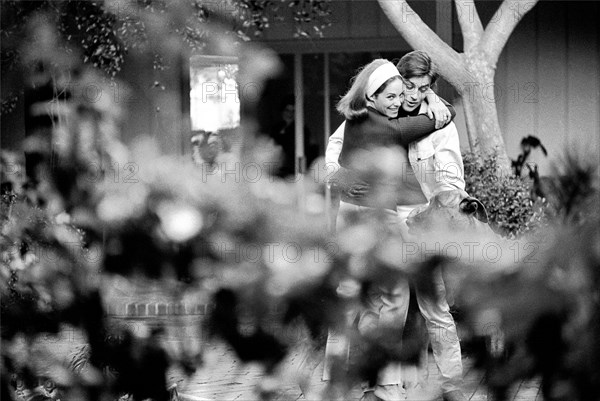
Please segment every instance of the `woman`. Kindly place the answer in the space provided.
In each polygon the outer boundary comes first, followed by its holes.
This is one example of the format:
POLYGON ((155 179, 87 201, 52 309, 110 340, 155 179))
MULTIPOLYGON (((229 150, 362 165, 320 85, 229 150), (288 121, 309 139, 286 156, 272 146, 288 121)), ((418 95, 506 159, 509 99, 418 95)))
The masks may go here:
MULTIPOLYGON (((343 146, 339 159, 341 167, 334 177, 335 182, 342 190, 338 221, 338 228, 345 226, 345 216, 352 212, 385 214, 385 223, 391 231, 399 234, 399 226, 396 214, 396 203, 425 203, 425 198, 414 175, 383 175, 373 174, 377 169, 372 167, 385 163, 377 149, 396 147, 396 153, 388 153, 388 157, 395 158, 393 166, 403 166, 412 172, 407 155, 408 144, 428 135, 440 127, 436 122, 425 115, 396 119, 404 97, 404 82, 395 65, 385 59, 377 59, 362 68, 356 76, 350 89, 337 105, 337 110, 346 117, 343 146)), ((381 326, 397 329, 398 340, 402 335, 402 328, 408 309, 409 293, 408 282, 402 281, 374 286, 369 292, 365 309, 360 313, 359 330, 364 333, 381 326)), ((403 399, 399 366, 391 366, 381 371, 376 388, 365 391, 365 398, 390 400, 403 399)), ((435 112, 448 112, 447 123, 455 115, 452 105, 435 112)), ((440 105, 432 91, 428 96, 430 105, 440 105)), ((342 342, 331 336, 328 345, 342 342)), ((339 289, 342 294, 346 290, 342 284, 339 289)), ((336 352, 332 349, 330 355, 336 352)))

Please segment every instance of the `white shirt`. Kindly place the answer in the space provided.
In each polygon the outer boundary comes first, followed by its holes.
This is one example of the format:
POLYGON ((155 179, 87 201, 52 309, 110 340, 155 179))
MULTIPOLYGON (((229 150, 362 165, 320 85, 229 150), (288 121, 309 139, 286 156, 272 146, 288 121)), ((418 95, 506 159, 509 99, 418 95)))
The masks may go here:
MULTIPOLYGON (((455 189, 465 190, 464 168, 460 150, 459 136, 455 124, 452 122, 441 129, 435 131, 430 135, 418 141, 412 142, 409 146, 408 156, 418 181, 425 196, 428 200, 440 191, 455 189)), ((339 169, 339 158, 342 148, 344 137, 345 122, 343 122, 330 137, 326 150, 325 157, 328 169, 339 169)), ((423 102, 418 114, 425 114, 427 110, 427 104, 423 102)))

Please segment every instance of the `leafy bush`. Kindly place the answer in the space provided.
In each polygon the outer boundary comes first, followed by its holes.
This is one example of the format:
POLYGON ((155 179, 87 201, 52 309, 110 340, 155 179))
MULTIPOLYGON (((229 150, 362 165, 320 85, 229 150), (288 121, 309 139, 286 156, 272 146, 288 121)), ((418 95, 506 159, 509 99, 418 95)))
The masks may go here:
POLYGON ((547 217, 545 212, 546 208, 545 200, 535 199, 531 196, 532 183, 530 179, 516 176, 510 172, 506 173, 502 172, 498 165, 496 152, 484 155, 473 152, 465 152, 463 156, 465 175, 466 190, 470 195, 479 199, 487 209, 491 226, 500 235, 511 238, 515 238, 534 230, 545 223, 547 217))

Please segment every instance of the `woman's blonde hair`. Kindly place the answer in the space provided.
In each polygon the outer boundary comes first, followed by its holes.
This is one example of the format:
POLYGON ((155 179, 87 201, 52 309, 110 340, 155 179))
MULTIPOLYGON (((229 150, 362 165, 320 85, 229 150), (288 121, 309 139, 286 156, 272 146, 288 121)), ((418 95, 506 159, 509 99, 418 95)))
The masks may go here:
MULTIPOLYGON (((376 59, 368 64, 358 69, 357 73, 351 80, 351 87, 347 92, 340 100, 336 106, 337 111, 341 114, 348 120, 354 120, 362 118, 367 115, 367 88, 370 76, 377 68, 389 62, 387 59, 376 59)), ((381 85, 374 94, 375 96, 385 89, 390 82, 396 79, 401 79, 400 75, 390 78, 381 85)))

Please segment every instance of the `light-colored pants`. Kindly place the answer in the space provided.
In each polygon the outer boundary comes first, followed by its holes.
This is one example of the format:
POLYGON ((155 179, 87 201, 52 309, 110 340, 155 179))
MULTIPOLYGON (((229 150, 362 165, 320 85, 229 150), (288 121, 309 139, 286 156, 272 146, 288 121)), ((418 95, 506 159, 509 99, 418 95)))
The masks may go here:
MULTIPOLYGON (((440 371, 442 378, 442 389, 443 393, 462 388, 462 368, 461 351, 455 323, 449 309, 446 299, 446 290, 441 271, 437 271, 434 276, 434 284, 437 291, 437 298, 424 298, 416 288, 416 295, 419 309, 425 319, 435 361, 440 371)), ((393 291, 382 290, 378 296, 369 297, 369 307, 362 314, 358 326, 361 331, 376 327, 381 324, 404 325, 406 320, 410 295, 408 286, 408 282, 399 282, 393 291)), ((329 359, 335 355, 348 355, 348 345, 344 336, 330 331, 327 343, 323 380, 330 380, 329 359)), ((411 237, 408 233, 406 218, 412 210, 421 205, 412 205, 397 207, 397 214, 390 213, 390 217, 396 218, 396 226, 391 220, 389 224, 400 230, 404 239, 410 241, 411 237)), ((402 369, 398 363, 387 367, 379 374, 378 385, 390 385, 397 384, 402 386, 403 378, 402 369)), ((345 225, 344 213, 361 209, 367 211, 371 209, 341 202, 340 207, 337 226, 342 229, 345 225)), ((406 378, 414 382, 427 380, 427 361, 424 361, 424 366, 418 374, 407 369, 408 375, 414 378, 406 378)), ((350 323, 356 315, 356 311, 347 317, 350 323)), ((401 339, 402 333, 400 329, 398 334, 401 339)))
MULTIPOLYGON (((360 312, 358 328, 361 333, 365 333, 383 326, 390 328, 397 328, 398 342, 402 337, 402 329, 407 317, 410 296, 408 280, 399 280, 390 286, 377 286, 369 292, 364 310, 360 312)), ((348 344, 343 334, 330 331, 326 347, 323 380, 330 380, 330 361, 333 356, 344 357, 348 351, 348 344)), ((391 364, 382 370, 379 375, 377 384, 381 386, 396 385, 401 389, 402 385, 402 372, 400 364, 391 364)), ((375 212, 373 208, 359 206, 344 202, 340 202, 337 223, 338 230, 343 230, 347 224, 345 216, 352 212, 375 212)), ((400 224, 395 211, 385 210, 384 212, 387 226, 393 231, 399 232, 400 224)), ((348 323, 352 323, 358 311, 351 311, 348 316, 348 323)), ((385 396, 385 399, 393 400, 403 398, 399 396, 385 396)), ((343 283, 338 288, 338 292, 344 292, 343 283)), ((376 389, 376 394, 380 394, 383 389, 376 389)), ((388 387, 387 392, 391 393, 388 387)))
MULTIPOLYGON (((455 323, 449 311, 449 307, 446 297, 446 289, 440 269, 434 273, 434 284, 437 291, 436 298, 428 298, 421 295, 417 287, 416 296, 420 311, 425 320, 430 342, 432 347, 434 359, 442 376, 442 389, 444 393, 455 390, 460 389, 462 385, 462 369, 461 350, 455 323)), ((420 205, 412 205, 408 206, 398 206, 397 211, 403 237, 407 242, 412 240, 406 224, 406 219, 410 212, 420 205)), ((418 380, 427 380, 422 377, 418 380)), ((427 365, 425 360, 425 369, 427 365)))

